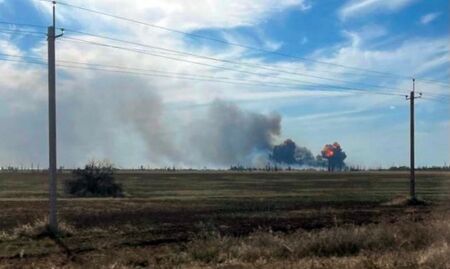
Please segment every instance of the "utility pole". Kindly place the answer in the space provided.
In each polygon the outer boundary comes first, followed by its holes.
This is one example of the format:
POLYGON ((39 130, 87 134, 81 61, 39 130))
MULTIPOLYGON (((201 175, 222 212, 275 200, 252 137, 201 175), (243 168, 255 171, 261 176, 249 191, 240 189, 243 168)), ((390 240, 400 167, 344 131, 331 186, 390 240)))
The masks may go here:
POLYGON ((415 94, 415 78, 413 78, 412 81, 413 82, 413 86, 412 91, 411 91, 409 96, 406 96, 406 99, 410 101, 410 199, 414 201, 415 200, 417 199, 416 195, 415 168, 415 147, 414 128, 415 130, 414 108, 415 102, 414 104, 414 99, 421 98, 422 94, 421 92, 417 97, 415 94))
POLYGON ((55 35, 55 9, 56 1, 52 1, 53 12, 52 25, 48 27, 48 83, 49 91, 48 95, 49 129, 49 201, 50 205, 49 220, 49 229, 56 234, 58 230, 57 219, 57 163, 56 134, 56 83, 55 60, 55 40, 63 34, 55 35))

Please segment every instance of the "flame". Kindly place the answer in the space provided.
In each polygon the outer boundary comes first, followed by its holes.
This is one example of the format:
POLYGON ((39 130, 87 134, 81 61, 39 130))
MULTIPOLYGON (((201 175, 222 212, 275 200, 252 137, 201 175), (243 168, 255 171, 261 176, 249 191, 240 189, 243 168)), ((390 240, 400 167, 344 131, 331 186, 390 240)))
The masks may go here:
POLYGON ((328 157, 332 157, 334 155, 334 151, 329 149, 326 151, 326 156, 328 157))
POLYGON ((344 160, 346 156, 345 152, 343 152, 339 143, 337 142, 332 143, 334 144, 326 144, 323 148, 321 152, 323 158, 328 160, 328 170, 331 171, 338 171, 342 170, 345 166, 344 160))
POLYGON ((332 145, 330 144, 325 145, 322 151, 322 156, 326 158, 332 158, 334 155, 337 148, 336 146, 340 146, 340 145, 336 143, 332 145))

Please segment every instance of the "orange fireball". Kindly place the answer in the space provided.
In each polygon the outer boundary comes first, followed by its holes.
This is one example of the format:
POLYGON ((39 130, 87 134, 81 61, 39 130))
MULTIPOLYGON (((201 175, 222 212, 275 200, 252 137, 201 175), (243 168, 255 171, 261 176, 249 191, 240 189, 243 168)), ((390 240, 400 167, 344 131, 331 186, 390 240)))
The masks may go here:
POLYGON ((335 152, 334 153, 335 149, 335 146, 330 144, 326 144, 328 145, 325 145, 322 151, 322 156, 326 158, 332 158, 334 156, 335 152))
POLYGON ((326 152, 326 156, 328 157, 332 157, 334 155, 334 151, 333 150, 329 150, 329 148, 326 152))

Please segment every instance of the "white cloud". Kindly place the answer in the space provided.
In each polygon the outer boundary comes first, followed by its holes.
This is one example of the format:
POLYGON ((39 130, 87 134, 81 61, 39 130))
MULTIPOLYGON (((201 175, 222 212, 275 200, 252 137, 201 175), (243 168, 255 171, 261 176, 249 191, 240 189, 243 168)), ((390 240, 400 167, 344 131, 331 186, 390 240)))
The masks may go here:
POLYGON ((416 0, 350 0, 339 10, 339 14, 342 19, 345 19, 353 17, 363 16, 371 13, 388 12, 392 12, 401 9, 414 2, 416 0))
MULTIPOLYGON (((276 13, 291 7, 298 7, 302 10, 306 10, 311 7, 303 0, 261 0, 257 1, 249 0, 212 1, 208 0, 184 0, 162 1, 133 0, 127 1, 117 1, 103 0, 91 1, 75 0, 70 3, 96 10, 97 10, 159 25, 187 31, 206 28, 229 28, 254 25, 274 13, 276 13)), ((104 28, 99 24, 104 23, 112 24, 117 23, 117 26, 125 22, 119 21, 96 14, 88 13, 75 9, 65 7, 61 5, 57 7, 58 18, 62 23, 73 21, 83 24, 86 27, 104 28), (94 26, 89 23, 95 19, 96 23, 94 26)), ((31 1, 36 5, 43 10, 50 13, 50 7, 48 3, 39 3, 39 1, 31 1)))
POLYGON ((275 51, 278 50, 283 46, 283 42, 279 42, 268 40, 266 41, 265 42, 264 46, 267 50, 271 51, 275 51))
POLYGON ((420 18, 420 22, 421 24, 426 25, 432 22, 440 16, 441 14, 440 12, 436 12, 434 13, 429 13, 425 15, 420 18))
MULTIPOLYGON (((450 56, 450 47, 446 37, 442 38, 429 39, 421 38, 412 38, 404 40, 400 45, 386 49, 369 49, 360 44, 367 44, 367 40, 357 33, 353 32, 351 36, 351 44, 337 48, 332 48, 328 51, 321 50, 312 56, 321 61, 328 62, 339 65, 353 66, 371 70, 378 70, 389 73, 397 74, 401 74, 412 77, 417 76, 434 76, 430 72, 439 68, 448 68, 448 59, 450 56)), ((383 77, 383 80, 371 81, 376 84, 391 86, 398 83, 397 79, 383 77)), ((325 66, 318 65, 317 68, 322 68, 332 72, 341 72, 344 77, 346 71, 339 67, 325 66)), ((365 73, 360 74, 365 81, 369 81, 365 73)), ((348 76, 346 79, 358 77, 356 75, 348 76)), ((398 87, 402 88, 401 83, 398 87)), ((358 73, 356 70, 352 73, 358 73)))
POLYGON ((6 54, 19 55, 19 57, 22 53, 20 49, 16 46, 10 42, 9 42, 6 40, 11 38, 11 35, 7 34, 0 34, 0 37, 2 37, 2 39, 0 39, 0 52, 6 54))
MULTIPOLYGON (((59 39, 57 60, 85 62, 208 76, 259 81, 269 87, 254 85, 245 86, 222 83, 180 80, 170 78, 135 76, 85 70, 66 70, 58 75, 58 100, 60 104, 59 117, 62 147, 61 158, 63 164, 82 164, 86 157, 107 157, 122 165, 138 165, 154 156, 148 157, 140 137, 124 122, 124 108, 131 107, 143 100, 148 100, 149 104, 161 106, 161 122, 157 129, 167 134, 170 139, 179 140, 177 134, 190 127, 189 123, 195 118, 204 116, 206 106, 217 99, 234 101, 260 112, 266 112, 279 109, 284 105, 309 109, 299 120, 306 127, 312 121, 324 121, 332 115, 337 116, 339 123, 365 121, 357 112, 380 107, 396 106, 398 112, 408 104, 399 96, 356 95, 331 90, 326 87, 315 89, 304 86, 280 88, 270 87, 271 83, 291 83, 281 79, 300 80, 311 83, 346 85, 342 82, 332 81, 300 75, 307 74, 351 81, 356 85, 363 82, 403 88, 407 92, 411 82, 388 78, 367 78, 366 74, 345 70, 336 66, 321 65, 308 62, 285 60, 272 64, 271 68, 293 71, 299 74, 277 74, 273 71, 197 59, 191 56, 181 56, 185 60, 191 60, 224 67, 233 67, 245 72, 259 72, 261 76, 208 67, 134 53, 69 42, 59 39)), ((0 82, 0 110, 6 111, 0 119, 0 126, 12 126, 4 129, 0 136, 9 138, 0 142, 0 163, 2 156, 12 156, 9 160, 40 160, 41 164, 45 164, 45 130, 33 137, 38 129, 36 123, 45 124, 46 114, 46 69, 0 62, 0 74, 7 74, 0 82), (42 142, 35 147, 21 142, 36 139, 42 142), (16 120, 26 123, 19 125, 16 120)), ((152 1, 132 1, 127 9, 121 10, 124 6, 101 0, 92 3, 90 7, 184 30, 217 27, 223 28, 255 24, 279 9, 297 5, 303 1, 227 1, 202 3, 200 10, 185 5, 198 3, 184 1, 156 4, 152 1), (211 9, 222 9, 223 13, 202 15, 211 9)), ((360 31, 348 32, 353 41, 325 48, 308 57, 337 64, 411 75, 423 74, 448 64, 444 59, 449 57, 449 50, 446 38, 424 39, 405 39, 403 44, 385 49, 367 49, 367 43, 387 34, 383 28, 376 26, 367 26, 360 31)), ((205 47, 193 46, 185 43, 180 35, 154 31, 130 24, 78 12, 68 13, 68 9, 59 6, 57 11, 66 16, 67 23, 76 18, 87 21, 81 30, 100 33, 108 27, 114 30, 114 36, 141 43, 229 60, 261 65, 267 64, 264 58, 249 58, 247 49, 235 47, 227 47, 216 51, 212 46, 205 47)), ((0 51, 16 54, 23 53, 7 39, 0 41, 0 51)), ((314 147, 324 139, 319 129, 311 130, 307 133, 314 137, 314 147)), ((46 56, 45 42, 33 48, 34 56, 46 56)), ((370 142, 374 137, 367 131, 367 139, 360 138, 361 144, 370 142)), ((443 87, 434 89, 435 93, 442 93, 448 90, 443 87)), ((169 160, 161 160, 157 165, 171 164, 169 160)), ((234 41, 237 37, 226 36, 227 40, 234 41)), ((78 38, 95 40, 91 37, 78 36, 78 38)), ((325 128, 332 120, 321 123, 325 128)), ((247 44, 245 40, 239 39, 235 42, 247 44)), ((267 43, 258 45, 269 47, 274 44, 267 43)), ((340 135, 344 136, 346 131, 343 127, 340 135)), ((302 136, 303 131, 298 129, 298 136, 302 136)))

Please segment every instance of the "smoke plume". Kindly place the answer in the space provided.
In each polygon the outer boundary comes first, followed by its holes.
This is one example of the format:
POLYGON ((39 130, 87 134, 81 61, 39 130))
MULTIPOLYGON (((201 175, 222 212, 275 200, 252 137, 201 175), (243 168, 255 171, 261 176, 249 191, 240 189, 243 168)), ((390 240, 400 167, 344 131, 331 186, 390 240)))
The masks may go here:
POLYGON ((290 139, 286 139, 282 144, 274 146, 270 159, 275 162, 278 163, 291 165, 295 165, 322 166, 322 162, 318 159, 315 159, 312 153, 309 149, 305 147, 301 147, 297 146, 295 142, 290 139))
POLYGON ((328 171, 341 171, 345 166, 344 160, 347 158, 346 153, 342 151, 342 149, 339 143, 335 142, 334 144, 326 144, 321 152, 323 158, 327 159, 328 161, 328 171))
POLYGON ((124 121, 132 125, 144 142, 144 145, 147 159, 156 164, 163 165, 168 165, 179 162, 180 155, 177 151, 177 147, 174 143, 176 133, 170 130, 168 125, 168 121, 164 116, 164 107, 161 99, 156 94, 148 94, 145 96, 141 96, 138 100, 134 99, 130 104, 126 106, 121 115, 124 121))
POLYGON ((158 160, 165 160, 165 164, 170 164, 193 167, 226 167, 239 162, 251 161, 252 157, 255 153, 262 152, 266 153, 272 149, 273 141, 280 133, 281 125, 281 117, 274 113, 266 115, 243 110, 233 103, 217 100, 210 104, 205 113, 197 119, 188 123, 186 127, 180 126, 169 126, 164 117, 163 107, 157 98, 153 97, 148 100, 142 100, 132 104, 124 117, 131 123, 145 142, 145 146, 152 161, 157 164, 161 164, 158 160))
POLYGON ((217 100, 209 107, 206 117, 192 124, 192 127, 188 143, 199 158, 209 163, 227 165, 235 164, 246 159, 255 152, 263 152, 268 151, 272 148, 273 140, 280 134, 281 126, 281 116, 275 113, 267 115, 246 111, 231 103, 217 100))

